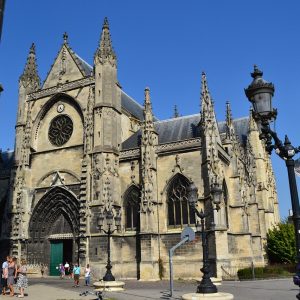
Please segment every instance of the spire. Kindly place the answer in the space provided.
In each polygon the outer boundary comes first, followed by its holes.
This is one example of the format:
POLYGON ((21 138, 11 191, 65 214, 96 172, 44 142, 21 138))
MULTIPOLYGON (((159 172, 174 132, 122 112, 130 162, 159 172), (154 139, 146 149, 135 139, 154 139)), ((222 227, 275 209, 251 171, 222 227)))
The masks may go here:
POLYGON ((209 90, 208 88, 206 76, 205 72, 202 72, 201 85, 201 110, 202 114, 206 115, 210 112, 213 105, 209 90))
POLYGON ((179 116, 179 114, 178 109, 176 104, 174 107, 174 118, 178 118, 179 116))
POLYGON ((22 75, 20 76, 20 80, 24 85, 26 87, 30 85, 32 90, 37 90, 40 86, 40 79, 38 74, 36 60, 35 46, 34 42, 31 46, 25 67, 22 75))
POLYGON ((116 60, 116 55, 112 46, 112 43, 110 34, 109 25, 107 17, 105 17, 104 22, 102 28, 102 32, 100 40, 100 43, 96 53, 96 57, 97 56, 101 59, 105 60, 109 59, 116 60))

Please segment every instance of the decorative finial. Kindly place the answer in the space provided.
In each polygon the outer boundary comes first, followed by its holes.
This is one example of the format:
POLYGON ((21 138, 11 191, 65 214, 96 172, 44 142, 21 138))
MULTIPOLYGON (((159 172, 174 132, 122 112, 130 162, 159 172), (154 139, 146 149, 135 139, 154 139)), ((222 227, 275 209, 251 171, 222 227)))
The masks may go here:
POLYGON ((68 42, 68 36, 67 32, 64 32, 63 36, 64 44, 67 44, 68 42))
POLYGON ((254 71, 255 72, 251 73, 252 78, 261 77, 262 77, 263 73, 261 70, 260 71, 258 67, 255 63, 254 67, 254 71))
POLYGON ((177 105, 175 105, 174 108, 174 118, 178 118, 179 116, 177 105))
POLYGON ((291 145, 291 143, 287 135, 285 135, 285 138, 284 145, 291 145))
POLYGON ((103 28, 102 26, 103 30, 105 28, 109 28, 109 24, 108 19, 106 16, 104 19, 103 28))
POLYGON ((35 45, 33 42, 32 45, 31 45, 29 53, 31 54, 35 54, 35 45))

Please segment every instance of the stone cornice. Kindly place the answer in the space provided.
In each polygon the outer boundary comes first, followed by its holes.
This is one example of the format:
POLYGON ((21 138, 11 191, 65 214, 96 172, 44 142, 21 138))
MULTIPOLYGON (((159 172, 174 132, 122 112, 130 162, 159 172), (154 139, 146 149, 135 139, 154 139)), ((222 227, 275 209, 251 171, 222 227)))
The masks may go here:
MULTIPOLYGON (((184 150, 189 149, 187 150, 196 149, 200 149, 201 143, 201 139, 199 138, 195 138, 197 139, 192 139, 186 140, 170 143, 162 144, 155 146, 155 151, 158 155, 168 153, 175 152, 179 150, 184 150)), ((124 150, 120 152, 120 160, 130 159, 135 158, 139 158, 140 156, 140 148, 133 148, 135 149, 124 150)))
POLYGON ((40 90, 29 94, 27 98, 29 101, 34 100, 51 95, 61 92, 63 92, 71 90, 82 87, 87 86, 94 83, 94 77, 90 76, 92 77, 88 77, 74 81, 70 82, 57 86, 52 87, 45 89, 40 90))
POLYGON ((120 160, 125 160, 131 158, 129 159, 138 158, 140 157, 140 149, 138 148, 134 148, 136 149, 132 149, 121 151, 120 153, 120 157, 119 155, 120 160))
POLYGON ((201 145, 201 139, 199 138, 194 138, 196 139, 192 139, 180 141, 172 143, 161 144, 157 146, 156 147, 156 153, 159 154, 165 153, 167 152, 171 152, 183 149, 200 149, 201 145))

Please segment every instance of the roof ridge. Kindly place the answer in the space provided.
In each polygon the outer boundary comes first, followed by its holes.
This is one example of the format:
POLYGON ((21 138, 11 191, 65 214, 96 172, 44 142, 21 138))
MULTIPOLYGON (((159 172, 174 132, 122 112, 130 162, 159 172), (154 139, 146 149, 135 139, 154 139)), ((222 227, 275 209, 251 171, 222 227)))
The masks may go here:
POLYGON ((177 117, 175 118, 164 119, 164 120, 155 121, 155 123, 160 123, 174 121, 181 119, 189 118, 192 117, 199 116, 200 119, 200 114, 198 113, 196 114, 189 115, 177 117))

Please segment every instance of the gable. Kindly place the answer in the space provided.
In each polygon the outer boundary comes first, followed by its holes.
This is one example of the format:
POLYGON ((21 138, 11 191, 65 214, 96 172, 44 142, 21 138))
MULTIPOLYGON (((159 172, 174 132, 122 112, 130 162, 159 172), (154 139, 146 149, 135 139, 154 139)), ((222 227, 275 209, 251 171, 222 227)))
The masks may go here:
POLYGON ((68 82, 78 80, 90 75, 93 68, 90 66, 71 50, 71 48, 66 44, 64 44, 58 54, 56 58, 54 63, 51 68, 43 85, 43 89, 44 89, 68 82))

